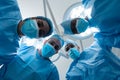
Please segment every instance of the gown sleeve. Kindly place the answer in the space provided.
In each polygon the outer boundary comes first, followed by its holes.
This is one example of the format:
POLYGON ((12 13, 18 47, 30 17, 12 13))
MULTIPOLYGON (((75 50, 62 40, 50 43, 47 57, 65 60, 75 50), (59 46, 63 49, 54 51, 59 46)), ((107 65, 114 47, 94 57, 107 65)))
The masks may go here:
POLYGON ((0 66, 1 64, 5 64, 7 63, 16 55, 17 49, 19 47, 18 40, 19 42, 19 37, 17 33, 17 27, 20 20, 22 19, 19 7, 17 1, 18 0, 0 0, 0 66))

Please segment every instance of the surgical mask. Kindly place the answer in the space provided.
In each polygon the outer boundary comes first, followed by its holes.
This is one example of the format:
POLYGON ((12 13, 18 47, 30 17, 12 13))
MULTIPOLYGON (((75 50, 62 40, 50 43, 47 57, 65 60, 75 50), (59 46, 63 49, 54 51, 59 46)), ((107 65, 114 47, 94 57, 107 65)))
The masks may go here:
POLYGON ((26 20, 22 26, 21 30, 24 35, 29 37, 32 38, 38 38, 39 34, 37 33, 39 32, 38 27, 36 20, 33 20, 30 19, 26 20))
POLYGON ((73 59, 74 60, 78 58, 80 56, 80 52, 75 48, 71 48, 68 52, 69 57, 73 59))
POLYGON ((78 33, 85 32, 86 28, 87 30, 88 25, 89 25, 87 21, 81 18, 77 20, 76 27, 78 33))
POLYGON ((45 57, 49 58, 50 57, 54 55, 56 51, 55 50, 53 46, 48 43, 46 43, 43 47, 41 51, 42 52, 42 56, 45 57))

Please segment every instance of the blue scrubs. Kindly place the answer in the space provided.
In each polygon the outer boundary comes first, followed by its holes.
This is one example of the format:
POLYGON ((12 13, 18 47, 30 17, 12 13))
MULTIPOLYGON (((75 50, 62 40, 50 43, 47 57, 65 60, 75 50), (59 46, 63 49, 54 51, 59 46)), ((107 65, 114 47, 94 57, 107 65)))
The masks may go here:
POLYGON ((93 5, 92 8, 91 16, 92 18, 90 21, 92 25, 94 25, 101 31, 98 33, 95 34, 97 35, 93 36, 101 41, 101 43, 103 43, 109 46, 114 47, 120 48, 120 24, 120 0, 82 0, 82 1, 85 6, 89 5, 93 5), (92 1, 94 1, 94 3, 92 4, 88 4, 92 1))
POLYGON ((17 0, 0 0, 0 65, 3 64, 5 64, 9 62, 16 54, 18 46, 19 46, 18 43, 19 38, 17 32, 17 27, 20 20, 22 19, 21 16, 18 4, 17 5, 17 0))
POLYGON ((114 55, 113 54, 109 49, 107 46, 103 45, 100 44, 99 46, 98 42, 94 42, 91 46, 83 51, 78 59, 74 60, 71 65, 66 75, 66 79, 69 80, 120 80, 120 60, 114 55))
POLYGON ((33 47, 34 46, 30 46, 28 47, 23 45, 19 51, 18 52, 18 56, 15 57, 9 64, 5 65, 2 68, 0 72, 0 78, 1 76, 0 80, 2 79, 5 80, 59 80, 58 70, 57 69, 55 65, 48 59, 44 58, 39 55, 38 50, 33 47))

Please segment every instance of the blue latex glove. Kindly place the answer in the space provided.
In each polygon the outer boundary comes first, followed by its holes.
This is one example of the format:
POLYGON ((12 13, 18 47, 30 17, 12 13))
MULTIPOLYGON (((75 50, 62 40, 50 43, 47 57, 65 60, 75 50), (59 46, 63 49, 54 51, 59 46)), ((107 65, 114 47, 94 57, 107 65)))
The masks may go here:
POLYGON ((80 56, 80 52, 75 48, 71 48, 68 52, 68 54, 73 60, 78 58, 80 56))

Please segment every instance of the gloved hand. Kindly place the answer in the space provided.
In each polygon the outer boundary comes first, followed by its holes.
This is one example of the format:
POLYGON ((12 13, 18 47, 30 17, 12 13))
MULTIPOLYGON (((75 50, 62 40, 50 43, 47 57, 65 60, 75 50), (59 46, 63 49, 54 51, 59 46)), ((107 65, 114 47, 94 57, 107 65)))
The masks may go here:
POLYGON ((69 57, 70 57, 74 60, 78 58, 80 56, 80 52, 74 47, 75 48, 71 48, 68 53, 69 57))

